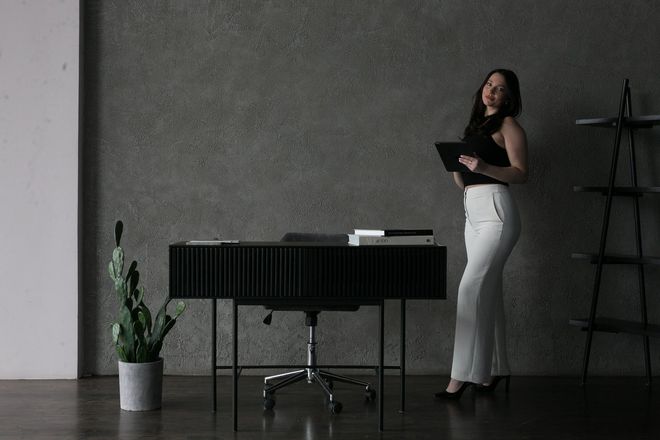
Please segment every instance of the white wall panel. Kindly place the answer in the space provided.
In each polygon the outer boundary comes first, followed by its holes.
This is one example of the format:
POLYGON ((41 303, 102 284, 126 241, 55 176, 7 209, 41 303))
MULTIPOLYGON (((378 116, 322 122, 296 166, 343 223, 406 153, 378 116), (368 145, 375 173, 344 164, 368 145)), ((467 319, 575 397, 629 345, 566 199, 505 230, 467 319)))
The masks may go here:
POLYGON ((0 379, 37 378, 75 378, 78 374, 78 119, 79 95, 79 1, 1 0, 0 5, 0 242, 3 248, 0 252, 0 332, 3 342, 0 357, 0 379))

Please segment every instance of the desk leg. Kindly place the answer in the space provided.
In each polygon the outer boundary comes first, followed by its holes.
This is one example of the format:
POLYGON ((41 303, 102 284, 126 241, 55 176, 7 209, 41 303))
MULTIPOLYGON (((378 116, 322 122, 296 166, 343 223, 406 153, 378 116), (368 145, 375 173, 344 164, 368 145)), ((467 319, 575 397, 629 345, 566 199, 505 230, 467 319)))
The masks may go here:
POLYGON ((406 319, 406 300, 401 298, 400 303, 401 322, 400 327, 400 379, 401 383, 400 398, 400 411, 402 414, 405 410, 405 394, 406 386, 405 388, 406 374, 405 368, 406 358, 406 339, 405 335, 406 319))
POLYGON ((233 411, 233 431, 237 432, 237 422, 238 410, 237 406, 238 386, 237 363, 237 355, 238 351, 237 342, 237 304, 235 299, 232 299, 233 311, 232 317, 233 337, 233 344, 232 365, 233 387, 232 405, 233 411))
POLYGON ((379 432, 383 432, 383 415, 384 393, 384 302, 382 299, 379 303, 379 369, 378 367, 379 391, 378 396, 379 402, 378 406, 379 408, 379 419, 378 426, 379 432))
POLYGON ((216 413, 217 407, 217 378, 216 374, 217 356, 217 310, 217 300, 213 298, 212 303, 212 329, 211 356, 212 394, 212 411, 216 413))

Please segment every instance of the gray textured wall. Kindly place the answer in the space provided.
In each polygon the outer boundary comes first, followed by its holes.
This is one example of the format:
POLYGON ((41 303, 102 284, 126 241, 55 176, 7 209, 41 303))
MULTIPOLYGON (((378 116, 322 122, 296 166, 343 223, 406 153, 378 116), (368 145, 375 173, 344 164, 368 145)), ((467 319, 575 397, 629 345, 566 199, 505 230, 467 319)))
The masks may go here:
MULTIPOLYGON (((357 1, 173 1, 86 2, 85 30, 84 267, 85 372, 106 375, 117 370, 108 327, 117 307, 105 268, 113 246, 112 228, 117 218, 126 223, 124 247, 130 257, 139 259, 150 305, 157 306, 167 294, 167 245, 173 241, 217 237, 246 240, 276 240, 287 231, 349 232, 356 227, 433 227, 438 241, 448 246, 448 301, 408 303, 409 371, 420 373, 449 373, 452 353, 457 286, 464 264, 462 195, 442 168, 432 141, 457 139, 466 123, 473 94, 488 70, 500 66, 516 70, 521 80, 524 110, 520 120, 529 135, 530 181, 512 189, 519 202, 524 230, 505 273, 510 358, 516 374, 578 374, 585 336, 566 324, 569 318, 587 314, 594 268, 570 259, 571 252, 595 250, 604 200, 595 194, 572 194, 572 185, 605 183, 613 131, 574 126, 575 118, 614 114, 623 77, 631 78, 635 114, 660 113, 659 3, 648 1, 357 1)), ((248 362, 303 362, 306 333, 300 313, 277 313, 270 328, 262 325, 263 308, 241 308, 241 359, 248 362)), ((356 314, 323 313, 319 322, 323 362, 375 361, 376 309, 366 307, 356 314)), ((189 308, 165 344, 166 373, 205 374, 209 364, 209 303, 189 301, 189 308)), ((591 371, 604 374, 643 374, 639 337, 596 334, 591 371)), ((639 311, 632 268, 607 268, 601 310, 622 317, 636 317, 639 311)), ((657 129, 638 136, 641 184, 660 183, 659 133, 657 129)), ((657 198, 642 198, 646 252, 659 254, 658 226, 660 211, 657 198)), ((397 359, 398 303, 387 303, 387 360, 397 359)), ((220 362, 229 361, 230 316, 228 307, 220 307, 220 362)), ((660 323, 659 277, 652 267, 648 275, 650 317, 660 323)), ((613 228, 612 249, 631 251, 631 233, 613 228)), ((629 201, 618 201, 614 225, 630 224, 629 201)), ((660 344, 652 342, 654 363, 660 362, 660 344)))

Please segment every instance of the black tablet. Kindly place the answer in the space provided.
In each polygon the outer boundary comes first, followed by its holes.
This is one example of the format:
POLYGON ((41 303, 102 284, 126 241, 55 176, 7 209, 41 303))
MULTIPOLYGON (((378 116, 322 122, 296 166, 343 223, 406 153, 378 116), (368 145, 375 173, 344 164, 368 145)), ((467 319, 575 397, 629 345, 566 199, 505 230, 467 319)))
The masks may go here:
POLYGON ((435 145, 440 156, 447 171, 454 172, 452 171, 461 172, 470 172, 470 170, 458 160, 460 155, 466 155, 473 156, 475 155, 466 142, 436 142, 435 145))

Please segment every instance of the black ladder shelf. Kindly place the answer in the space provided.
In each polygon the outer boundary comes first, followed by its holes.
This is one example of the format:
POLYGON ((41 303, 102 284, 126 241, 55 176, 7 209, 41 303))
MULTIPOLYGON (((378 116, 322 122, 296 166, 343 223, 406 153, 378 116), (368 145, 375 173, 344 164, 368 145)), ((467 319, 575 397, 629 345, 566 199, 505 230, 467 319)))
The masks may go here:
POLYGON ((644 269, 645 265, 660 265, 660 257, 644 256, 642 245, 640 219, 639 198, 645 194, 660 193, 660 187, 640 187, 637 183, 637 172, 635 158, 634 135, 635 129, 652 127, 660 124, 660 115, 654 115, 633 117, 632 112, 629 79, 624 79, 617 117, 581 119, 576 120, 576 125, 616 128, 616 132, 614 140, 608 186, 574 186, 574 192, 589 192, 600 193, 606 196, 605 210, 603 216, 599 250, 596 254, 582 253, 572 253, 572 258, 584 260, 596 265, 590 313, 587 318, 572 319, 568 322, 587 332, 581 383, 586 383, 592 339, 595 331, 618 333, 627 333, 641 335, 643 340, 647 385, 651 384, 651 369, 649 345, 649 337, 660 337, 660 325, 649 324, 647 314, 644 269), (629 321, 596 315, 603 268, 606 264, 631 264, 637 266, 641 315, 639 321, 629 321), (636 255, 605 254, 613 196, 633 197, 636 255), (621 141, 624 128, 627 128, 630 160, 630 186, 615 186, 616 174, 621 141))

